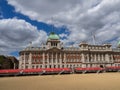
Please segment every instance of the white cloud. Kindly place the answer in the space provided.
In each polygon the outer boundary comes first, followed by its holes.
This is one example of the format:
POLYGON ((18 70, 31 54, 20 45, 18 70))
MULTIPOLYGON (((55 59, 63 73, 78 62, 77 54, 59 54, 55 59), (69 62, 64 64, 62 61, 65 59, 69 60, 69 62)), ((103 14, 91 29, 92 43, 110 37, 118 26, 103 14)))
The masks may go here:
POLYGON ((15 7, 16 12, 19 12, 25 15, 26 15, 32 19, 45 22, 46 23, 50 20, 52 16, 53 18, 52 22, 57 26, 61 26, 63 25, 67 26, 68 30, 69 30, 69 34, 67 38, 68 39, 62 40, 66 43, 73 42, 77 43, 83 40, 88 40, 88 42, 90 37, 91 39, 91 32, 94 32, 96 35, 97 42, 106 42, 108 41, 112 43, 113 41, 116 42, 120 37, 119 33, 120 29, 119 30, 120 14, 120 0, 36 0, 32 1, 32 0, 28 2, 28 0, 8 0, 8 3, 11 5, 15 7), (106 34, 111 34, 109 35, 106 34))
POLYGON ((20 12, 26 15, 31 17, 32 19, 43 20, 49 19, 52 17, 50 16, 56 15, 56 14, 61 12, 65 10, 65 11, 70 10, 68 9, 72 7, 77 3, 79 3, 83 1, 75 0, 77 1, 69 0, 65 0, 63 3, 63 0, 34 0, 34 1, 32 0, 28 2, 28 0, 8 0, 8 3, 14 6, 15 6, 15 10, 18 12, 20 12))
POLYGON ((22 49, 26 47, 27 45, 28 47, 29 42, 33 41, 33 44, 37 44, 36 43, 40 45, 41 39, 39 38, 45 38, 45 39, 47 38, 47 34, 42 30, 40 30, 38 31, 36 27, 31 25, 31 24, 23 20, 19 19, 18 19, 12 18, 14 19, 4 19, 0 20, 0 54, 9 54, 13 51, 21 50, 22 49), (39 43, 36 42, 39 41, 39 43))
POLYGON ((66 38, 68 35, 64 33, 58 35, 62 38, 66 38))

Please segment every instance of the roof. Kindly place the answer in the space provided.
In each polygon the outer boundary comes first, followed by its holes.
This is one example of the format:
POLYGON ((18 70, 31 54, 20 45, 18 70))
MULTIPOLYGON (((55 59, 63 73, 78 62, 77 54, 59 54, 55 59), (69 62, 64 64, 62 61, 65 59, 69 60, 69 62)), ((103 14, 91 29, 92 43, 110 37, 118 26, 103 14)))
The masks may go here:
POLYGON ((53 32, 52 31, 48 37, 48 39, 52 39, 53 40, 54 39, 59 40, 60 38, 58 35, 53 32))

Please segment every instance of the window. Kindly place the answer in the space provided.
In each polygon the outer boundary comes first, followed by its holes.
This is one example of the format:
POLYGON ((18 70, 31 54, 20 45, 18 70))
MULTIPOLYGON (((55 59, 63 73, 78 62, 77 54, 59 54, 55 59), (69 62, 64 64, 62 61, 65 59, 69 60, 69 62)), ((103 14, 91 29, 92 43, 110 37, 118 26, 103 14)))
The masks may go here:
POLYGON ((67 65, 67 69, 69 66, 70 65, 67 65))
POLYGON ((31 67, 34 69, 34 66, 31 67))
POLYGON ((36 67, 37 68, 39 68, 38 64, 36 67))
POLYGON ((58 68, 60 68, 60 65, 58 65, 58 68))
POLYGON ((47 68, 47 65, 45 65, 45 68, 47 68))
POLYGON ((28 69, 28 66, 24 67, 27 69, 28 69))
POLYGON ((51 64, 50 67, 51 69, 51 64))
POLYGON ((42 68, 42 65, 40 65, 40 68, 42 68))
POLYGON ((22 66, 21 68, 23 69, 25 67, 22 66))

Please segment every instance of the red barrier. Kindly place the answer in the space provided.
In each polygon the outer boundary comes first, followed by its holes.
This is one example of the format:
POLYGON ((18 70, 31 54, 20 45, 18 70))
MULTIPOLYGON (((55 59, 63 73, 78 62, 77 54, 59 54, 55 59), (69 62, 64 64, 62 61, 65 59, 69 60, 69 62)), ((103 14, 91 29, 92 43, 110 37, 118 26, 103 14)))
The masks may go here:
POLYGON ((71 72, 71 69, 69 68, 62 68, 63 71, 67 71, 71 72))
POLYGON ((120 70, 120 66, 109 66, 111 67, 106 67, 107 69, 116 70, 120 70))
POLYGON ((97 67, 90 67, 88 68, 75 68, 76 71, 94 71, 103 70, 103 68, 97 67))
POLYGON ((47 72, 56 72, 67 71, 71 71, 71 69, 67 68, 44 68, 46 69, 42 69, 45 70, 47 72))
POLYGON ((89 71, 95 71, 102 70, 102 68, 98 67, 91 67, 86 69, 89 71))
MULTIPOLYGON (((17 69, 13 70, 15 69, 10 69, 0 70, 0 75, 6 74, 4 75, 11 74, 9 75, 21 74, 19 75, 25 74, 23 75, 28 74, 32 74, 36 73, 37 74, 42 72, 46 74, 47 72, 47 74, 56 73, 62 73, 60 72, 65 73, 69 73, 73 70, 69 68, 47 68, 41 69, 43 68, 39 68, 37 69, 17 69)), ((73 69, 77 72, 84 72, 82 71, 91 72, 95 72, 104 70, 109 71, 116 71, 120 70, 120 66, 113 66, 109 67, 103 68, 98 67, 94 67, 82 68, 81 67, 73 69)))
POLYGON ((38 72, 42 72, 44 70, 40 69, 23 69, 23 73, 31 73, 38 72))
POLYGON ((0 74, 4 74, 15 73, 19 73, 20 71, 20 69, 8 69, 4 70, 0 70, 0 74))
POLYGON ((86 68, 75 68, 75 70, 79 71, 83 71, 88 69, 86 68))

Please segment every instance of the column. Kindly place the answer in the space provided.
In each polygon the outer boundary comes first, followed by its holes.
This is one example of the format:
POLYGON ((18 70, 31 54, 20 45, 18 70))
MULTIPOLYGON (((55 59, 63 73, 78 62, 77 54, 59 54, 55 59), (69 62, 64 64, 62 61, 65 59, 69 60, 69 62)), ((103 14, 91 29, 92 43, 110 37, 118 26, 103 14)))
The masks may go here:
POLYGON ((109 62, 109 55, 107 54, 105 54, 105 61, 108 62, 109 62))
POLYGON ((74 58, 74 62, 78 62, 77 61, 76 57, 77 59, 77 54, 75 52, 73 58, 74 58))
POLYGON ((55 58, 56 62, 56 69, 58 67, 58 63, 57 52, 56 54, 56 60, 55 58))
POLYGON ((100 62, 100 54, 98 54, 98 62, 100 62))
POLYGON ((86 67, 85 60, 85 56, 82 52, 81 55, 81 57, 82 67, 86 67))
POLYGON ((51 67, 53 68, 53 54, 52 52, 51 64, 52 66, 51 67))
POLYGON ((60 52, 60 57, 59 62, 60 64, 60 68, 62 68, 62 57, 60 52))
POLYGON ((94 54, 94 62, 96 62, 96 54, 94 54))
POLYGON ((93 53, 92 57, 93 55, 93 63, 95 60, 94 54, 93 53))
POLYGON ((98 62, 98 54, 96 54, 96 62, 98 62))
POLYGON ((90 56, 91 58, 91 63, 93 61, 93 57, 92 52, 90 56))
POLYGON ((30 51, 29 58, 29 67, 27 68, 32 68, 32 53, 30 51))
POLYGON ((94 56, 95 55, 91 54, 92 58, 92 62, 94 62, 94 56))
POLYGON ((111 59, 110 62, 113 63, 113 56, 114 55, 110 54, 111 59))
POLYGON ((49 53, 47 53, 47 67, 48 69, 50 64, 49 59, 49 53))
POLYGON ((45 52, 43 52, 43 67, 41 68, 45 68, 45 52))
POLYGON ((58 63, 57 58, 57 52, 56 55, 56 65, 58 63))
POLYGON ((20 53, 19 60, 19 69, 22 69, 22 55, 20 53))
POLYGON ((66 53, 64 53, 64 67, 66 67, 66 53))
POLYGON ((24 54, 24 65, 23 69, 25 69, 26 64, 25 59, 25 51, 24 54))
POLYGON ((90 59, 89 55, 90 56, 88 52, 87 56, 87 60, 85 61, 90 62, 91 57, 90 59))
POLYGON ((102 57, 102 61, 104 61, 103 54, 101 55, 102 57))
POLYGON ((81 60, 83 64, 85 61, 85 57, 83 53, 81 55, 82 57, 81 60))
POLYGON ((57 57, 58 55, 57 59, 59 60, 57 60, 59 65, 60 61, 59 62, 60 57, 60 53, 58 53, 57 57))

